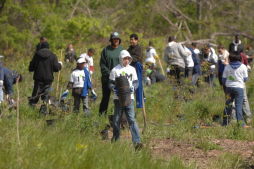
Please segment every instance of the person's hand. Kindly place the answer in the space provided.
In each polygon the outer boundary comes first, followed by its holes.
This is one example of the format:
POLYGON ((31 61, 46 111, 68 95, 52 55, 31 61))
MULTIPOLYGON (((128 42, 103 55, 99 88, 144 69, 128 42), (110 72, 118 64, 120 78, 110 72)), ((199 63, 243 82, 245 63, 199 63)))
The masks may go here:
POLYGON ((11 99, 10 98, 9 94, 7 94, 6 97, 7 100, 11 99))
POLYGON ((113 88, 113 91, 116 96, 118 96, 118 90, 115 86, 115 88, 113 88))
POLYGON ((3 80, 0 80, 0 87, 3 87, 3 80))
POLYGON ((130 91, 132 94, 135 90, 133 86, 130 87, 130 91))

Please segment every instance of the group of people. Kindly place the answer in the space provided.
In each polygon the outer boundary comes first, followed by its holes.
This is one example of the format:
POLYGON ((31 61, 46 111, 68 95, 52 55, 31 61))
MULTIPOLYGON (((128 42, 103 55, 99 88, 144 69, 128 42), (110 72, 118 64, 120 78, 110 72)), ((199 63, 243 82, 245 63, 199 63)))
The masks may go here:
MULTIPOLYGON (((136 148, 142 147, 138 126, 135 117, 135 102, 138 109, 144 107, 144 98, 143 83, 150 80, 150 84, 163 81, 167 78, 175 80, 175 85, 180 86, 184 83, 184 78, 190 79, 192 86, 199 86, 199 80, 203 74, 207 82, 212 86, 214 85, 214 78, 218 77, 220 83, 223 87, 226 96, 226 103, 224 113, 223 125, 227 125, 232 117, 233 107, 233 101, 235 106, 235 118, 243 127, 247 127, 246 121, 244 117, 251 119, 252 115, 250 111, 245 84, 248 78, 248 61, 252 60, 251 56, 246 55, 242 43, 237 35, 234 40, 230 45, 228 52, 223 46, 219 46, 217 52, 210 44, 206 45, 201 51, 197 48, 198 44, 194 43, 188 45, 176 42, 175 36, 168 37, 168 43, 164 51, 164 60, 167 65, 166 71, 168 76, 163 75, 159 67, 160 59, 151 41, 149 45, 145 52, 146 56, 144 59, 142 47, 139 44, 139 38, 137 34, 130 34, 130 46, 126 51, 121 45, 121 40, 119 32, 113 32, 110 36, 109 40, 110 44, 101 51, 100 63, 102 91, 102 97, 99 108, 99 115, 107 115, 107 112, 111 91, 114 95, 114 113, 111 125, 113 129, 113 136, 112 141, 117 141, 120 137, 120 126, 122 114, 125 114, 127 120, 130 128, 133 142, 136 148)), ((91 77, 94 72, 94 66, 93 57, 95 51, 92 47, 86 52, 77 57, 72 45, 70 43, 66 49, 65 62, 76 62, 76 68, 71 72, 69 82, 66 88, 65 94, 72 90, 72 95, 74 99, 73 111, 78 113, 80 109, 80 104, 82 101, 84 115, 87 117, 91 115, 88 102, 88 95, 90 91, 96 98, 97 96, 93 89, 91 77)), ((49 101, 49 92, 54 78, 53 73, 61 70, 63 64, 49 48, 49 44, 45 37, 41 37, 39 43, 36 47, 35 53, 29 65, 29 71, 34 73, 33 79, 34 85, 32 95, 29 99, 29 103, 32 107, 37 104, 40 98, 46 105, 49 101)), ((23 78, 21 75, 9 70, 1 65, 0 68, 0 102, 4 101, 2 92, 4 88, 8 98, 13 94, 12 85, 23 78)))
POLYGON ((172 78, 170 79, 176 79, 177 85, 182 85, 184 77, 191 77, 192 85, 198 86, 198 79, 203 75, 205 79, 204 80, 209 83, 209 85, 213 86, 215 85, 214 81, 215 77, 218 77, 220 85, 222 85, 226 98, 226 102, 224 112, 223 125, 228 125, 230 120, 234 118, 244 127, 250 127, 245 124, 251 121, 252 115, 249 104, 247 95, 245 82, 247 81, 248 77, 248 70, 251 70, 248 62, 252 61, 253 53, 252 55, 249 49, 248 53, 249 55, 245 54, 243 45, 240 40, 238 35, 236 35, 234 41, 230 43, 228 52, 222 45, 218 46, 218 55, 214 48, 209 44, 205 45, 205 47, 200 51, 197 47, 197 43, 192 43, 190 46, 175 42, 175 37, 169 37, 167 46, 164 52, 164 59, 168 66, 167 72, 172 78), (233 105, 235 105, 235 111, 233 111, 233 105))

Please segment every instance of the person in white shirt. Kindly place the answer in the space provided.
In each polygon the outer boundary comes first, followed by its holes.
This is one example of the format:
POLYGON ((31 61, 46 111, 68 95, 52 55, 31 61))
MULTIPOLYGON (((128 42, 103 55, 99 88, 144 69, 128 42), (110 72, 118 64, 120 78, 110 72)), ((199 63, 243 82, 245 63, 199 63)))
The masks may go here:
POLYGON ((218 61, 218 57, 216 53, 214 48, 209 44, 207 44, 204 49, 204 61, 208 63, 209 65, 208 75, 205 77, 205 81, 208 83, 209 83, 210 86, 214 86, 214 82, 216 67, 216 65, 218 61))
POLYGON ((228 125, 230 117, 232 113, 232 105, 233 101, 235 102, 236 112, 236 118, 239 123, 244 127, 246 127, 246 125, 244 121, 242 109, 243 105, 243 99, 245 83, 246 82, 248 78, 248 74, 247 67, 243 64, 241 62, 241 56, 236 54, 230 54, 229 59, 229 63, 225 68, 223 74, 223 83, 225 84, 226 88, 226 95, 228 96, 226 102, 224 113, 223 125, 228 125))
MULTIPOLYGON (((84 111, 85 115, 89 115, 88 98, 88 96, 82 96, 83 89, 85 84, 86 75, 84 70, 86 62, 86 60, 82 57, 77 60, 77 66, 72 72, 70 78, 70 80, 67 87, 68 89, 72 89, 72 95, 74 98, 74 107, 73 111, 78 114, 80 106, 80 101, 82 101, 83 105, 83 113, 84 111)), ((89 77, 88 77, 89 79, 91 78, 89 77)), ((89 76, 89 73, 88 74, 89 76)))
POLYGON ((184 44, 183 47, 185 50, 187 54, 186 60, 185 75, 186 78, 190 77, 190 78, 192 77, 194 64, 192 57, 192 53, 184 44))
POLYGON ((229 60, 229 53, 223 46, 219 46, 218 49, 218 77, 220 85, 222 85, 225 93, 225 87, 222 83, 222 76, 225 66, 228 64, 229 60))
POLYGON ((87 62, 85 66, 89 71, 91 76, 94 72, 94 62, 93 57, 95 53, 95 49, 91 48, 87 50, 89 51, 86 53, 81 54, 80 57, 82 57, 87 60, 87 62))
POLYGON ((150 40, 149 42, 149 46, 146 51, 146 58, 145 62, 148 63, 146 62, 153 63, 155 66, 156 64, 156 60, 158 57, 157 53, 154 47, 153 48, 153 44, 150 40))
POLYGON ((124 113, 126 114, 127 120, 129 124, 132 137, 132 140, 134 144, 135 148, 140 148, 140 146, 142 146, 140 138, 139 131, 137 123, 135 119, 134 104, 134 93, 135 91, 138 87, 138 80, 136 71, 134 67, 130 66, 131 60, 132 62, 132 58, 131 56, 127 50, 122 50, 119 56, 119 60, 120 64, 119 64, 111 70, 110 74, 109 79, 110 80, 109 87, 114 93, 114 106, 113 129, 113 134, 112 141, 117 141, 120 137, 120 120, 123 112, 124 113), (121 83, 120 84, 119 79, 123 79, 121 83), (123 102, 124 100, 124 95, 127 101, 123 102), (125 83, 123 83, 124 81, 125 79, 125 83), (130 102, 128 102, 129 99, 130 102))

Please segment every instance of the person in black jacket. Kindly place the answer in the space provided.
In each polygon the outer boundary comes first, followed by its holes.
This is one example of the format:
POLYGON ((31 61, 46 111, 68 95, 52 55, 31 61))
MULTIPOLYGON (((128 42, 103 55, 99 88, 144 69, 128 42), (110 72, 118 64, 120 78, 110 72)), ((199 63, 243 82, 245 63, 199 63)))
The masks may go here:
POLYGON ((49 50, 49 44, 46 42, 42 42, 40 46, 40 48, 35 54, 29 66, 29 72, 34 72, 33 78, 34 82, 34 86, 32 94, 32 97, 29 98, 29 103, 30 105, 34 105, 38 103, 40 96, 43 101, 47 103, 48 99, 48 93, 54 78, 53 73, 58 71, 61 70, 62 64, 62 62, 58 62, 57 58, 55 54, 49 50))
POLYGON ((244 51, 244 48, 243 43, 242 45, 240 38, 239 40, 239 35, 237 35, 236 34, 235 39, 231 44, 230 42, 229 49, 229 53, 238 54, 238 55, 244 51))
POLYGON ((143 60, 142 49, 140 45, 138 43, 139 39, 137 34, 131 34, 130 37, 130 45, 128 49, 128 51, 132 57, 133 59, 131 63, 132 64, 130 65, 135 67, 135 64, 138 62, 142 64, 143 64, 143 60))

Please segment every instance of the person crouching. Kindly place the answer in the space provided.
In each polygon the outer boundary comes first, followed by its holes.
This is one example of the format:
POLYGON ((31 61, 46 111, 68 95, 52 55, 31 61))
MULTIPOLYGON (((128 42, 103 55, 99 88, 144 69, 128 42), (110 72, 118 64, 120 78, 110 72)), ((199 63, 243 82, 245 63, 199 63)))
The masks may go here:
POLYGON ((119 56, 119 60, 120 64, 119 64, 115 67, 114 67, 110 73, 109 80, 109 87, 114 93, 114 106, 113 129, 113 134, 112 141, 117 141, 120 137, 120 122, 122 114, 123 113, 125 113, 127 118, 128 124, 129 124, 132 137, 132 142, 133 142, 136 149, 138 149, 142 147, 139 131, 139 129, 137 123, 135 119, 134 104, 134 93, 138 86, 138 80, 136 71, 134 67, 130 66, 132 59, 128 51, 124 50, 122 50, 119 56), (128 102, 128 96, 130 97, 128 102), (124 80, 127 79, 127 81, 124 80))
POLYGON ((86 117, 90 115, 90 112, 88 104, 88 89, 91 89, 91 83, 88 70, 85 68, 86 60, 83 58, 79 58, 77 61, 77 67, 72 71, 69 83, 68 84, 68 89, 72 89, 72 95, 74 98, 74 106, 73 110, 75 113, 79 113, 80 103, 81 100, 83 104, 83 111, 86 117))

